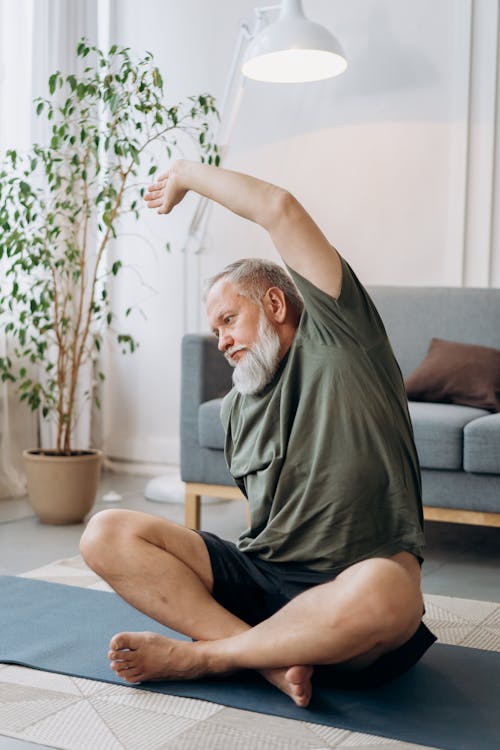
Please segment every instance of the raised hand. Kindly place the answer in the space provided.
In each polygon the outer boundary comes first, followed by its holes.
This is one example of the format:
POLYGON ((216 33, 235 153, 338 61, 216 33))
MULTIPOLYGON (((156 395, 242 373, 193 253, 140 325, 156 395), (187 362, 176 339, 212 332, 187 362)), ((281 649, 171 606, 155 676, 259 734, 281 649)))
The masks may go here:
POLYGON ((149 208, 157 209, 157 214, 169 214, 175 206, 181 202, 187 192, 187 188, 182 185, 178 170, 175 163, 168 171, 158 177, 157 181, 150 186, 144 196, 144 200, 149 208))

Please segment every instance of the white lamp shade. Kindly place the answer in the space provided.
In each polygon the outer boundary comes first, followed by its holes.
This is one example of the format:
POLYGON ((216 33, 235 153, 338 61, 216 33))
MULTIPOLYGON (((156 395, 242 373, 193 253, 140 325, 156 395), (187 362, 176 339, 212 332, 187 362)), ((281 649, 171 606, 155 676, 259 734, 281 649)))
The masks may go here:
POLYGON ((243 74, 249 78, 261 81, 288 83, 289 82, 306 82, 324 79, 338 75, 346 70, 347 64, 340 45, 333 35, 324 27, 305 18, 301 11, 300 2, 284 2, 280 18, 257 35, 249 47, 242 68, 243 74))

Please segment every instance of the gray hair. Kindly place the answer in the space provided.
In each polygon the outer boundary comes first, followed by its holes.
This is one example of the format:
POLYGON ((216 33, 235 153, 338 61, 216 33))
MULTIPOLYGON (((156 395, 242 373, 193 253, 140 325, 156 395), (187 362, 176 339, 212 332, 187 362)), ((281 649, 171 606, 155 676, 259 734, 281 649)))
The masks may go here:
POLYGON ((278 287, 283 293, 287 303, 299 318, 304 307, 301 295, 289 274, 280 266, 274 262, 256 258, 237 260, 228 265, 220 272, 207 280, 205 286, 205 298, 216 283, 224 277, 236 284, 243 295, 260 304, 267 290, 272 287, 278 287))

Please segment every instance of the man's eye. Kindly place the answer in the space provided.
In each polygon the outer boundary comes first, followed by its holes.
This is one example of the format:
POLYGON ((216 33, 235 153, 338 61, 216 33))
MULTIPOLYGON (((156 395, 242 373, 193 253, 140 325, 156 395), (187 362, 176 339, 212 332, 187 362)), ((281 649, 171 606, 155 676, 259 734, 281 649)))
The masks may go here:
POLYGON ((226 316, 224 320, 224 322, 226 325, 230 324, 234 316, 230 315, 232 316, 226 316))

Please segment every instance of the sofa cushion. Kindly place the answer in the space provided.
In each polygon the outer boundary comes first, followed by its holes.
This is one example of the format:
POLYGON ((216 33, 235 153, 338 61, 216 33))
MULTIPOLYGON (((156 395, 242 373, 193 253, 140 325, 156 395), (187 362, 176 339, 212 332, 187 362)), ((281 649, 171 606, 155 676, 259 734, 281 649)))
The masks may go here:
POLYGON ((500 349, 449 341, 433 338, 426 357, 420 365, 406 381, 406 388, 409 400, 417 401, 451 403, 486 409, 495 412, 500 411, 500 349))
POLYGON ((220 412, 222 399, 215 399, 202 403, 199 407, 198 414, 198 418, 199 443, 201 447, 223 450, 224 448, 225 436, 220 417, 220 412))
POLYGON ((464 429, 464 470, 470 472, 500 474, 500 413, 476 419, 466 425, 464 429))
POLYGON ((410 402, 409 407, 419 459, 422 468, 431 469, 461 470, 463 465, 463 428, 470 422, 489 414, 485 410, 449 404, 443 404, 416 402, 410 402))
MULTIPOLYGON (((454 405, 417 402, 409 402, 409 407, 421 468, 456 470, 462 470, 464 451, 464 427, 478 421, 483 422, 489 418, 500 428, 498 420, 500 415, 491 415, 484 410, 454 405)), ((201 447, 220 450, 224 449, 225 436, 220 417, 221 399, 214 399, 201 404, 199 408, 199 443, 201 447)), ((483 440, 483 430, 479 429, 479 437, 473 431, 471 445, 476 445, 478 440, 483 440)), ((467 471, 479 471, 471 468, 467 471)), ((492 430, 490 426, 485 430, 492 430)), ((471 465, 478 465, 477 461, 471 465)))

